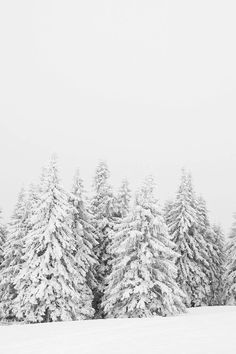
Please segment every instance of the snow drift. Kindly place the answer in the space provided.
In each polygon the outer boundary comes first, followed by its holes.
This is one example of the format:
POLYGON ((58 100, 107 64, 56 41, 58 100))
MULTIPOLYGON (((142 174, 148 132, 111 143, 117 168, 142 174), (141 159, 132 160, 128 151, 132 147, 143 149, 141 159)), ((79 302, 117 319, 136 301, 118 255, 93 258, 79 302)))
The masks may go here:
POLYGON ((196 354, 236 354, 236 338, 235 334, 236 312, 236 307, 224 306, 226 307, 207 307, 190 309, 187 314, 165 318, 161 317, 137 319, 119 319, 50 323, 44 324, 0 326, 0 354, 101 354, 196 354))

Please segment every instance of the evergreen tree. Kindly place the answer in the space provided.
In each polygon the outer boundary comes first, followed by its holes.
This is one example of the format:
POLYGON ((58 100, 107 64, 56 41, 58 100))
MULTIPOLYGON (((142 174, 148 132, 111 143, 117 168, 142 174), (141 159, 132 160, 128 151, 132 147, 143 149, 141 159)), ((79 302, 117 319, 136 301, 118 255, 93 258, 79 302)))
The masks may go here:
POLYGON ((169 239, 168 232, 165 222, 154 194, 154 183, 152 178, 148 178, 136 198, 134 209, 120 224, 116 225, 117 229, 111 247, 115 256, 112 262, 112 270, 107 279, 107 285, 102 304, 107 317, 146 317, 156 315, 160 315, 164 316, 184 311, 183 299, 184 295, 176 283, 177 270, 174 264, 174 259, 177 254, 173 251, 174 245, 169 239))
POLYGON ((80 272, 80 278, 84 277, 84 290, 82 295, 84 296, 84 302, 90 310, 90 317, 92 317, 94 313, 92 306, 93 299, 93 295, 92 290, 95 291, 97 284, 95 273, 95 268, 97 265, 97 260, 95 254, 95 248, 97 245, 97 238, 96 231, 93 225, 93 219, 91 214, 86 203, 85 194, 82 178, 81 180, 78 170, 75 175, 71 193, 69 200, 73 207, 73 219, 72 228, 74 237, 76 241, 77 245, 75 256, 78 272, 80 272))
POLYGON ((210 224, 208 216, 208 212, 205 201, 202 197, 196 199, 197 224, 197 232, 204 241, 205 248, 204 250, 207 257, 208 262, 202 264, 202 271, 204 272, 206 281, 204 282, 205 290, 205 295, 204 304, 208 304, 208 305, 212 304, 214 295, 214 286, 215 278, 218 274, 215 274, 214 265, 215 250, 214 239, 214 234, 210 224))
POLYGON ((116 215, 120 218, 124 218, 129 213, 131 197, 131 192, 130 190, 128 181, 125 179, 124 179, 121 184, 121 186, 118 192, 118 194, 116 200, 116 215))
POLYGON ((1 267, 4 257, 3 249, 5 241, 6 241, 6 228, 4 224, 3 226, 2 219, 2 215, 1 217, 2 211, 0 208, 0 270, 1 268, 1 267))
POLYGON ((213 235, 214 252, 213 259, 214 263, 213 264, 214 279, 213 286, 213 293, 211 305, 223 305, 224 301, 223 296, 224 286, 223 277, 225 270, 225 262, 224 239, 224 235, 220 226, 213 225, 212 229, 213 235))
POLYGON ((207 293, 207 305, 217 305, 222 304, 222 278, 224 270, 224 237, 221 228, 218 226, 211 226, 209 221, 207 208, 205 200, 201 196, 198 200, 198 229, 200 234, 202 235, 206 242, 207 248, 207 253, 208 265, 204 269, 206 275, 208 279, 208 287, 206 287, 207 293))
POLYGON ((26 198, 26 194, 24 188, 22 188, 21 192, 20 192, 16 206, 10 221, 8 228, 7 237, 5 242, 3 245, 3 249, 4 259, 2 263, 1 272, 1 299, 0 306, 2 315, 4 319, 13 319, 12 307, 12 303, 17 294, 15 286, 15 280, 21 269, 23 261, 23 247, 24 241, 26 234, 27 229, 26 225, 27 215, 26 198))
POLYGON ((236 214, 234 214, 234 219, 231 231, 229 238, 229 240, 226 246, 226 258, 224 279, 224 298, 226 305, 236 305, 236 214))
POLYGON ((165 202, 163 210, 163 214, 166 224, 168 225, 171 220, 168 219, 171 218, 171 212, 174 205, 174 201, 173 200, 169 200, 165 202))
POLYGON ((81 292, 84 288, 84 279, 78 271, 74 256, 77 245, 72 232, 72 209, 68 199, 68 195, 61 186, 58 175, 56 159, 52 158, 48 169, 41 180, 39 199, 37 206, 37 212, 32 213, 31 228, 26 237, 24 247, 23 266, 15 281, 18 294, 14 301, 14 312, 17 318, 29 322, 44 322, 66 320, 82 319, 90 317, 90 313, 84 303, 81 292))
POLYGON ((210 266, 207 261, 207 247, 206 242, 199 231, 199 222, 197 212, 197 205, 190 176, 183 170, 180 186, 175 201, 170 209, 166 218, 168 225, 169 232, 173 241, 176 245, 176 251, 178 252, 179 256, 176 261, 178 272, 177 280, 180 287, 187 295, 187 306, 199 306, 206 303, 208 280, 204 269, 210 266))
POLYGON ((111 240, 112 231, 114 224, 113 216, 115 215, 114 208, 114 198, 111 187, 108 181, 110 174, 107 166, 105 162, 100 162, 96 170, 94 181, 94 195, 91 202, 91 210, 93 214, 94 220, 94 226, 98 234, 98 245, 95 250, 96 256, 98 260, 98 265, 96 271, 96 276, 98 284, 97 290, 95 296, 95 300, 94 304, 96 311, 96 317, 103 317, 101 306, 101 299, 106 285, 105 281, 105 277, 110 271, 110 264, 112 256, 109 252, 109 247, 111 240))

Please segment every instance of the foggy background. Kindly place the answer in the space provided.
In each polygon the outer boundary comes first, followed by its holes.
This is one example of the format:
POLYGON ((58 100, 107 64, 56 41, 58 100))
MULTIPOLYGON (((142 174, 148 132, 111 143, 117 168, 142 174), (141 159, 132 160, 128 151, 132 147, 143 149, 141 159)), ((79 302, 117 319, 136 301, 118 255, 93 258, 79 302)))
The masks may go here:
POLYGON ((159 198, 162 202, 175 196, 182 166, 192 171, 195 189, 205 197, 213 221, 220 222, 227 233, 231 225, 232 214, 236 209, 236 144, 235 140, 236 94, 236 57, 235 40, 236 28, 235 15, 236 1, 201 0, 197 1, 171 0, 127 0, 111 1, 53 0, 28 1, 7 0, 0 3, 0 184, 0 204, 7 219, 11 213, 21 186, 37 180, 42 166, 46 164, 51 154, 56 151, 60 160, 61 174, 64 186, 69 190, 75 169, 79 167, 87 188, 91 186, 95 168, 100 159, 105 159, 111 171, 111 182, 117 187, 123 177, 127 177, 132 188, 136 188, 146 174, 152 173, 157 177, 159 198))

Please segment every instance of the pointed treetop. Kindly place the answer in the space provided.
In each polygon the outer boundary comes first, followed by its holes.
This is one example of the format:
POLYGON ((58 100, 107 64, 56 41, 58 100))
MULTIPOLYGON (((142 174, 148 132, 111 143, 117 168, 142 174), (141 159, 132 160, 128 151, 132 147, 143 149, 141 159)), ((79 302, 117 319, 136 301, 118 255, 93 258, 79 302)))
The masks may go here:
POLYGON ((110 176, 110 173, 106 162, 104 161, 100 161, 97 167, 95 172, 94 185, 95 190, 99 191, 104 185, 107 181, 110 176))
POLYGON ((149 201, 156 203, 157 201, 157 199, 155 197, 156 183, 153 176, 152 175, 148 175, 144 180, 140 189, 136 194, 136 204, 143 205, 147 202, 151 202, 149 201))

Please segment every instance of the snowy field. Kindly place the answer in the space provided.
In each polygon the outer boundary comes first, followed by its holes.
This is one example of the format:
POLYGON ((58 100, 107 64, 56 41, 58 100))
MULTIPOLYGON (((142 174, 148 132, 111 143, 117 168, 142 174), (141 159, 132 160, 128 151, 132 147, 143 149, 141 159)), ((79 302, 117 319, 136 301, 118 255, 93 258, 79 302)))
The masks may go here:
POLYGON ((129 319, 105 320, 45 324, 4 326, 0 327, 0 354, 6 354, 96 354, 127 354, 222 354, 236 354, 236 337, 235 333, 236 313, 236 307, 211 307, 209 308, 197 308, 189 310, 187 314, 169 318, 129 319))

